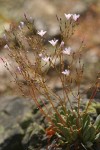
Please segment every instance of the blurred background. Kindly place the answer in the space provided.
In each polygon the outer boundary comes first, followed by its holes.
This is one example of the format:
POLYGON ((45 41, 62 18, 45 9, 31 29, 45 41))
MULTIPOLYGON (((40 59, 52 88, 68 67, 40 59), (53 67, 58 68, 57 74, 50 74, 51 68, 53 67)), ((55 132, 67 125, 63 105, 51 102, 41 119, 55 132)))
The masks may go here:
MULTIPOLYGON (((85 45, 83 57, 84 57, 84 61, 86 68, 85 77, 86 79, 84 84, 94 81, 97 75, 97 74, 100 70, 100 0, 0 0, 0 57, 8 58, 7 57, 7 50, 4 49, 4 45, 2 37, 3 37, 4 33, 4 29, 5 29, 9 30, 10 24, 14 25, 18 25, 19 22, 25 20, 24 16, 24 12, 28 17, 31 17, 35 19, 35 26, 37 30, 43 29, 48 30, 49 36, 53 38, 56 36, 59 36, 59 27, 58 23, 56 19, 56 15, 59 17, 63 17, 65 12, 66 13, 76 13, 81 15, 80 19, 79 20, 79 26, 78 26, 72 41, 71 40, 71 45, 72 43, 74 49, 77 49, 80 45, 81 41, 84 40, 85 45)), ((19 143, 15 144, 16 145, 20 145, 20 146, 19 150, 21 149, 21 140, 20 140, 24 133, 24 131, 22 127, 21 128, 21 124, 29 119, 32 121, 33 120, 33 112, 31 102, 30 103, 26 100, 20 100, 20 98, 18 98, 18 94, 15 94, 15 90, 14 89, 16 88, 14 84, 10 82, 11 77, 10 76, 4 66, 1 60, 0 61, 0 150, 15 150, 14 146, 11 145, 12 141, 15 139, 10 137, 14 137, 18 138, 19 143)), ((55 86, 54 81, 55 79, 51 81, 52 86, 55 86)), ((56 88, 59 88, 59 84, 58 82, 58 87, 56 88)), ((98 99, 100 98, 99 96, 98 99)))

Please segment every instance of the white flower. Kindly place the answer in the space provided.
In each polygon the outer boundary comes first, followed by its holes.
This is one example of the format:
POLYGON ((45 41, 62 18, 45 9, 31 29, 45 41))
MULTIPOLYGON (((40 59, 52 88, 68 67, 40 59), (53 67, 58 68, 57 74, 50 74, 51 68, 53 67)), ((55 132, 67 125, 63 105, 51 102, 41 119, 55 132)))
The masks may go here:
POLYGON ((33 20, 33 19, 30 15, 29 20, 32 24, 33 20))
POLYGON ((38 31, 37 34, 39 34, 42 38, 44 36, 47 31, 46 31, 40 30, 42 31, 38 31))
POLYGON ((9 46, 7 44, 4 46, 5 49, 9 49, 10 50, 9 46))
POLYGON ((17 27, 21 30, 25 25, 26 24, 22 21, 21 21, 19 26, 17 27))
POLYGON ((64 54, 70 55, 71 51, 71 47, 67 47, 69 48, 65 48, 63 51, 63 55, 64 54))
POLYGON ((22 26, 23 28, 25 24, 22 20, 20 23, 21 28, 22 26))
POLYGON ((74 21, 78 21, 76 20, 80 17, 79 13, 78 15, 76 14, 71 15, 73 16, 74 21))
POLYGON ((48 62, 50 59, 50 57, 42 57, 42 60, 46 62, 48 62))
POLYGON ((22 29, 20 25, 18 27, 20 31, 22 29))
POLYGON ((50 40, 49 43, 53 46, 55 46, 57 44, 58 40, 54 39, 55 40, 50 40))
POLYGON ((41 57, 44 55, 41 53, 38 55, 41 57))
POLYGON ((65 14, 65 16, 67 19, 68 20, 71 18, 72 14, 65 14))
POLYGON ((3 34, 3 37, 6 41, 7 39, 7 38, 6 34, 3 34))
POLYGON ((67 77, 70 73, 70 71, 66 69, 63 71, 62 70, 62 74, 67 75, 67 77))

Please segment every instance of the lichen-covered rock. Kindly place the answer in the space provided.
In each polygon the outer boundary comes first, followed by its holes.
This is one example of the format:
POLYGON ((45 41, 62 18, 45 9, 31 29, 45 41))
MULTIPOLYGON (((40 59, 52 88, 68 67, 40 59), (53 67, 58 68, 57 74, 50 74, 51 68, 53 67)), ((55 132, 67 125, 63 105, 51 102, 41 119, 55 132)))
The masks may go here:
POLYGON ((0 99, 0 150, 23 150, 22 148, 22 144, 21 142, 23 137, 25 133, 25 131, 30 124, 34 121, 34 117, 35 115, 33 113, 34 103, 31 102, 33 101, 26 99, 17 97, 13 97, 5 98, 4 97, 0 99))
POLYGON ((22 142, 24 147, 24 149, 26 149, 30 147, 31 145, 32 149, 33 150, 35 148, 39 148, 40 147, 47 146, 44 144, 47 144, 46 138, 44 141, 43 139, 45 131, 43 127, 40 125, 34 122, 32 122, 34 123, 30 125, 27 130, 22 142))

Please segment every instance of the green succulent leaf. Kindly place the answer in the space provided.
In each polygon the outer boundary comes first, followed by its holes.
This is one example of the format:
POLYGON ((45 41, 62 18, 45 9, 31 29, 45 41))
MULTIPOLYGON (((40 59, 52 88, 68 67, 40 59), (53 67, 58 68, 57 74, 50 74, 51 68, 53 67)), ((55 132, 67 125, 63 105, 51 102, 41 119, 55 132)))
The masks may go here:
POLYGON ((73 130, 76 130, 77 128, 77 126, 76 125, 72 125, 73 130))
POLYGON ((61 122, 59 117, 55 112, 55 118, 57 122, 61 122))
POLYGON ((100 132, 96 135, 95 140, 99 140, 100 142, 100 132))
POLYGON ((85 130, 90 124, 90 119, 89 115, 85 115, 83 119, 83 130, 85 130))
POLYGON ((92 147, 93 145, 93 143, 91 142, 87 142, 86 144, 88 148, 92 147))
POLYGON ((71 142, 71 138, 70 129, 66 127, 64 129, 63 128, 64 134, 66 138, 69 143, 71 142))
POLYGON ((73 119, 73 123, 76 127, 77 118, 75 118, 73 119))
POLYGON ((58 115, 55 113, 52 119, 53 123, 55 123, 56 126, 58 122, 59 124, 61 121, 58 115))
POLYGON ((60 110, 60 114, 66 116, 66 111, 64 110, 67 110, 63 107, 61 107, 60 110))
POLYGON ((94 124, 97 130, 100 130, 100 115, 98 115, 94 124))
POLYGON ((77 138, 78 136, 78 130, 74 130, 73 133, 72 138, 74 142, 77 138))
POLYGON ((83 132, 82 135, 83 142, 86 143, 87 139, 91 136, 88 134, 87 135, 89 128, 88 126, 83 132))
POLYGON ((83 135, 83 140, 85 143, 89 141, 89 142, 94 141, 96 132, 95 128, 92 126, 88 126, 84 132, 83 135))
POLYGON ((63 129, 63 124, 61 123, 57 123, 57 127, 61 130, 63 129))
POLYGON ((90 136, 89 140, 93 142, 95 140, 96 130, 94 127, 95 126, 92 126, 89 128, 90 136))

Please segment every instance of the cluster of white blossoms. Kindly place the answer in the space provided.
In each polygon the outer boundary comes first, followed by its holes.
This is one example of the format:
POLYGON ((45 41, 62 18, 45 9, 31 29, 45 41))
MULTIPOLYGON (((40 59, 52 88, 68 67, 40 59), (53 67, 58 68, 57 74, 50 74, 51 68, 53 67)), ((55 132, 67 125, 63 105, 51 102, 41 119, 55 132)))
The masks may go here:
MULTIPOLYGON (((48 41, 52 46, 56 46, 56 45, 58 41, 59 40, 56 39, 48 41)), ((46 31, 41 30, 36 33, 42 37, 46 34, 47 31, 46 31)))
MULTIPOLYGON (((48 56, 44 56, 41 52, 39 55, 39 56, 45 63, 49 62, 51 59, 52 58, 48 56)), ((63 54, 70 55, 71 53, 71 47, 65 47, 62 51, 63 54)), ((56 39, 48 41, 52 46, 55 46, 57 44, 58 40, 56 39)), ((69 76, 70 72, 69 70, 65 69, 63 72, 62 70, 62 74, 68 76, 69 76)), ((60 45, 60 47, 64 47, 64 42, 62 41, 60 45)), ((44 34, 47 33, 43 31, 43 30, 41 31, 40 31, 37 33, 43 33, 44 32, 44 34)), ((41 34, 39 34, 39 35, 40 35, 41 34)))
MULTIPOLYGON (((62 53, 68 55, 72 54, 71 53, 71 47, 67 47, 64 48, 64 43, 63 40, 60 45, 61 48, 63 48, 62 53)), ((76 20, 81 16, 78 14, 64 14, 67 20, 68 20, 72 17, 74 21, 78 21, 76 20)), ((47 63, 48 62, 51 60, 51 57, 45 56, 41 53, 40 52, 39 57, 41 57, 42 60, 47 63)), ((58 39, 54 39, 47 41, 54 47, 57 45, 58 41, 58 39)), ((46 32, 48 31, 41 30, 36 33, 42 37, 46 34, 46 32)), ((18 27, 19 27, 20 31, 25 25, 26 24, 22 21, 21 21, 18 27)), ((70 71, 66 69, 63 71, 62 70, 62 74, 67 75, 67 77, 70 73, 70 71)), ((4 47, 4 48, 9 49, 10 49, 8 45, 6 44, 4 47)), ((20 67, 17 67, 17 71, 18 69, 20 73, 21 72, 20 67)), ((4 35, 4 38, 6 38, 6 35, 4 35)))
MULTIPOLYGON (((81 16, 78 14, 65 14, 66 19, 68 20, 72 17, 74 21, 78 21, 76 20, 81 16)), ((71 47, 65 47, 62 51, 63 54, 70 55, 71 53, 71 47)), ((39 54, 39 55, 43 61, 47 63, 48 62, 49 62, 51 58, 49 57, 44 57, 42 53, 39 54)), ((58 39, 55 39, 47 41, 54 47, 55 45, 56 47, 56 45, 58 41, 58 39)), ((41 30, 36 33, 39 34, 42 38, 46 33, 48 31, 46 31, 41 30)), ((62 71, 62 74, 69 76, 70 72, 70 70, 64 69, 66 70, 62 71)), ((64 42, 62 41, 60 45, 60 47, 64 47, 64 42)))
POLYGON ((76 20, 81 16, 78 14, 66 14, 65 12, 65 16, 68 21, 71 17, 72 17, 74 21, 78 21, 76 20))

